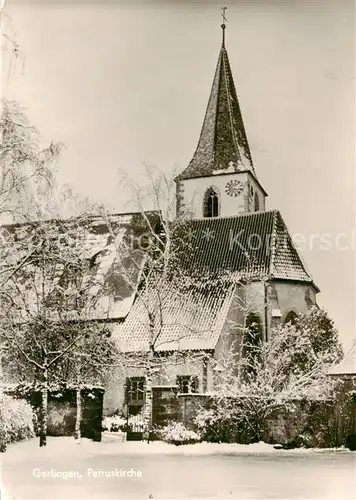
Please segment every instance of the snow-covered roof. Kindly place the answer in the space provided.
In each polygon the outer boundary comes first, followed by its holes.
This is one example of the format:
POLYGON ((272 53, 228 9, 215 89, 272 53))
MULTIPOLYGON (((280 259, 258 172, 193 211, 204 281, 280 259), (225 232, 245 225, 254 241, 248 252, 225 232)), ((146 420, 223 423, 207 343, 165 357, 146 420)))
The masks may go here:
POLYGON ((348 352, 343 359, 339 363, 335 365, 329 370, 328 374, 332 376, 344 375, 355 376, 356 378, 356 339, 348 352))
POLYGON ((233 295, 234 285, 229 285, 208 293, 200 292, 195 289, 179 292, 175 285, 164 289, 154 287, 137 296, 134 304, 124 322, 112 326, 112 334, 122 352, 144 352, 148 350, 151 332, 148 314, 154 312, 156 319, 156 324, 154 335, 157 339, 154 346, 156 351, 191 350, 209 350, 214 349, 218 340, 230 306, 233 295))
MULTIPOLYGON (((72 253, 88 263, 88 268, 83 278, 84 282, 80 288, 87 287, 92 298, 83 316, 84 320, 105 319, 122 319, 126 317, 134 301, 136 287, 144 257, 144 252, 124 244, 127 254, 120 253, 118 249, 124 238, 143 230, 144 222, 142 215, 138 213, 133 214, 113 215, 109 216, 110 225, 101 217, 88 217, 82 220, 78 219, 60 221, 56 220, 27 224, 18 224, 5 227, 13 236, 15 243, 10 250, 11 254, 7 256, 6 262, 16 264, 35 248, 35 240, 39 233, 39 228, 54 237, 66 235, 63 239, 63 249, 72 245, 79 247, 72 253), (130 280, 123 278, 123 272, 129 273, 130 280), (68 233, 72 233, 72 239, 68 238, 68 233)), ((16 286, 18 290, 18 321, 27 321, 31 315, 37 315, 39 306, 38 296, 44 273, 36 272, 36 264, 27 262, 25 266, 21 267, 16 280, 16 286), (25 303, 21 303, 21 296, 26 297, 25 303)), ((47 279, 46 287, 49 300, 56 291, 57 287, 63 286, 61 281, 65 272, 58 257, 58 264, 50 269, 51 277, 47 279)), ((66 311, 66 319, 78 319, 74 308, 71 315, 71 311, 66 311)), ((157 213, 150 211, 151 217, 157 217, 157 213)), ((56 314, 54 308, 51 314, 56 314)), ((60 243, 57 248, 62 248, 60 243)))
MULTIPOLYGON (((253 279, 267 278, 271 279, 298 280, 315 286, 288 234, 285 224, 278 211, 259 212, 230 217, 191 220, 175 226, 172 238, 175 273, 193 277, 202 285, 207 277, 223 275, 223 282, 218 280, 208 294, 199 287, 185 287, 184 291, 172 284, 161 288, 146 288, 146 292, 136 292, 145 252, 136 254, 129 244, 127 253, 124 257, 116 251, 123 239, 146 229, 142 214, 115 216, 113 227, 115 231, 110 231, 101 218, 94 218, 81 235, 83 258, 89 260, 90 264, 85 278, 96 305, 80 318, 84 320, 92 319, 111 320, 111 327, 122 351, 144 351, 148 348, 150 332, 146 305, 154 309, 155 301, 160 300, 162 307, 162 327, 155 347, 157 351, 214 349, 225 321, 232 297, 235 277, 248 275, 253 279), (251 235, 258 236, 261 246, 250 245, 251 235), (124 275, 127 270, 134 282, 130 288, 124 275), (114 323, 124 319, 124 323, 114 323)), ((35 296, 40 286, 25 277, 17 283, 27 298, 33 293, 33 308, 38 307, 35 296)), ((53 290, 61 283, 63 271, 60 267, 53 277, 53 290)), ((16 229, 19 233, 19 240, 24 240, 26 233, 25 228, 21 226, 16 229)), ((22 319, 26 321, 26 310, 21 309, 22 319)), ((66 311, 66 319, 79 319, 73 317, 66 311)), ((83 230, 79 225, 72 232, 83 230)))

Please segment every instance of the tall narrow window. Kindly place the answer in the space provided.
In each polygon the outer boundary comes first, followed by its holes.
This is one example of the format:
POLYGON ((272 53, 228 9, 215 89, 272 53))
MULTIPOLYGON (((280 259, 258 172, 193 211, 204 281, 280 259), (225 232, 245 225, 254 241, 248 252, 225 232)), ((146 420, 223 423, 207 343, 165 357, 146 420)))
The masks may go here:
POLYGON ((217 217, 219 214, 219 201, 218 196, 215 190, 211 187, 206 191, 204 198, 204 205, 203 209, 204 217, 217 217))
POLYGON ((255 192, 254 199, 254 209, 255 211, 259 211, 259 198, 257 192, 255 192))
POLYGON ((244 370, 245 375, 251 375, 256 373, 256 368, 259 357, 262 340, 262 325, 260 317, 256 314, 252 313, 249 313, 246 319, 244 339, 243 340, 243 349, 242 353, 243 359, 245 363, 244 370))
POLYGON ((130 405, 143 405, 145 397, 145 377, 127 377, 125 387, 125 395, 126 403, 130 405))
POLYGON ((245 342, 252 348, 260 347, 259 346, 262 341, 262 324, 259 316, 253 313, 249 313, 246 319, 246 323, 245 342))

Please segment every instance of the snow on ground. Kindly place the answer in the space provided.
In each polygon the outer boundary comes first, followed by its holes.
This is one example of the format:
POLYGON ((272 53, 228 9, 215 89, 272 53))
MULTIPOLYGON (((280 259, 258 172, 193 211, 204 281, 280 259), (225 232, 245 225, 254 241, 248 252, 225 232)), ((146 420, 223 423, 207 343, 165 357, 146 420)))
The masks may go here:
POLYGON ((263 443, 248 445, 203 443, 192 445, 175 446, 160 442, 123 442, 120 436, 104 432, 103 441, 99 443, 84 439, 79 443, 71 437, 49 438, 46 448, 39 448, 37 439, 10 445, 6 453, 2 454, 2 496, 5 500, 22 499, 64 500, 79 499, 88 500, 141 498, 168 499, 195 498, 214 499, 238 498, 243 499, 330 499, 356 499, 355 476, 356 453, 345 450, 276 450, 270 445, 263 443), (140 477, 123 477, 111 472, 133 470, 140 473, 140 477), (68 476, 71 471, 78 477, 68 476), (41 476, 43 471, 47 477, 41 476))
POLYGON ((313 449, 299 448, 287 450, 277 449, 272 445, 262 442, 247 445, 232 443, 209 443, 205 442, 178 446, 158 441, 148 443, 141 441, 123 441, 123 436, 115 433, 104 432, 102 442, 94 442, 88 439, 75 440, 71 437, 49 437, 47 447, 39 449, 36 439, 10 445, 6 456, 7 460, 16 460, 20 455, 22 459, 38 456, 45 457, 63 453, 67 454, 70 450, 71 455, 78 457, 83 456, 120 454, 120 456, 129 455, 184 455, 190 456, 209 455, 226 455, 261 454, 288 455, 312 453, 350 453, 356 457, 356 453, 344 448, 326 449, 313 449))
POLYGON ((287 453, 304 453, 311 452, 315 453, 344 451, 349 452, 350 450, 343 448, 328 449, 312 448, 308 449, 304 448, 299 448, 287 450, 276 449, 273 445, 262 442, 247 445, 234 443, 209 443, 205 442, 194 444, 190 444, 177 446, 159 441, 155 441, 150 443, 142 442, 122 442, 123 437, 119 434, 105 432, 103 435, 103 442, 114 445, 113 450, 117 451, 117 445, 120 441, 120 453, 155 454, 193 455, 232 454, 242 454, 281 453, 285 455, 287 453))

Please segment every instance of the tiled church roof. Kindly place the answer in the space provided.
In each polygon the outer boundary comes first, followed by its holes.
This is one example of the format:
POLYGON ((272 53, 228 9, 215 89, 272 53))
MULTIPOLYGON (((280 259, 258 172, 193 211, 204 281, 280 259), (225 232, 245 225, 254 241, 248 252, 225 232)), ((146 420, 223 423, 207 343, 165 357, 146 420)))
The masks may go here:
POLYGON ((185 228, 186 236, 190 241, 190 249, 182 254, 183 265, 193 270, 199 269, 214 273, 222 271, 229 271, 241 273, 252 278, 260 278, 293 280, 313 283, 312 279, 294 245, 279 211, 257 212, 228 217, 207 218, 191 220, 185 228))
POLYGON ((185 293, 175 285, 162 290, 152 286, 142 298, 138 296, 124 323, 113 326, 113 333, 121 350, 125 352, 148 351, 150 332, 147 310, 154 311, 161 317, 161 326, 155 351, 214 349, 218 340, 229 310, 234 290, 234 277, 239 277, 253 280, 266 279, 270 280, 279 279, 308 283, 316 288, 295 247, 279 212, 275 210, 266 212, 258 212, 232 217, 207 218, 190 221, 182 225, 181 232, 176 233, 178 244, 181 250, 178 254, 177 271, 183 270, 202 284, 209 279, 213 280, 219 276, 225 278, 211 287, 210 294, 190 289, 185 293), (155 301, 159 301, 160 305, 155 308, 155 301))
POLYGON ((216 171, 223 171, 229 169, 236 171, 248 170, 255 175, 251 154, 244 126, 241 112, 229 62, 227 51, 223 44, 221 48, 206 112, 197 148, 191 161, 186 169, 178 176, 177 180, 211 175, 216 171))
MULTIPOLYGON (((278 211, 252 213, 238 216, 190 220, 175 233, 180 247, 177 264, 203 282, 206 276, 232 272, 255 279, 278 279, 302 281, 313 285, 312 279, 293 245, 281 215, 278 211)), ((123 259, 117 252, 121 239, 130 234, 144 232, 143 217, 139 214, 115 216, 111 217, 117 236, 114 242, 106 225, 99 219, 94 219, 85 230, 83 238, 83 256, 91 262, 88 280, 92 280, 93 294, 97 293, 95 305, 87 319, 125 320, 125 326, 117 325, 117 333, 135 349, 147 340, 146 322, 140 319, 144 313, 142 304, 135 294, 139 273, 138 263, 143 262, 144 252, 135 253, 134 249, 123 259), (123 275, 123 264, 129 269, 133 283, 129 287, 123 275)), ((193 349, 198 347, 208 349, 212 347, 223 324, 229 302, 232 283, 227 281, 227 288, 215 289, 215 293, 201 294, 189 290, 185 295, 168 288, 163 298, 168 304, 165 311, 168 316, 160 341, 160 350, 172 348, 193 349)), ((33 295, 34 315, 36 311, 36 285, 18 279, 18 287, 27 294, 29 307, 33 295)), ((13 227, 21 241, 30 229, 25 225, 13 227)), ((59 268, 57 277, 53 281, 53 290, 62 276, 59 268)), ((157 291, 152 289, 152 301, 157 291)), ((58 224, 55 220, 45 224, 58 224)))

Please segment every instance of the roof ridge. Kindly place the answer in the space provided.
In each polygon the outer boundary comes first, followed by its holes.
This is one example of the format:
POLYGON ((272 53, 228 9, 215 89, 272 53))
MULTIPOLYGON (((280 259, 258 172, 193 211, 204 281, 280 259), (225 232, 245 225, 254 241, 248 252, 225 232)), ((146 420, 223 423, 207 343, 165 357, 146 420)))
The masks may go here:
MULTIPOLYGON (((214 78, 213 84, 211 90, 211 97, 213 97, 213 93, 215 81, 217 77, 217 88, 215 109, 214 124, 213 148, 212 153, 212 157, 211 159, 214 166, 215 162, 215 154, 217 138, 217 124, 219 108, 219 100, 218 98, 220 90, 220 76, 223 65, 223 57, 224 45, 220 49, 216 71, 214 78)), ((205 115, 201 133, 197 147, 198 152, 199 145, 204 131, 204 124, 206 117, 205 115)), ((195 157, 196 152, 192 160, 193 161, 195 157)), ((208 113, 208 106, 207 111, 208 113)))
MULTIPOLYGON (((236 138, 236 134, 234 133, 233 112, 231 102, 231 100, 227 98, 228 114, 230 121, 230 125, 233 142, 239 159, 241 160, 240 153, 237 140, 236 138)), ((222 68, 224 72, 225 86, 226 94, 229 95, 229 90, 228 86, 230 82, 228 82, 229 76, 228 78, 228 73, 226 67, 226 61, 229 65, 228 59, 227 52, 225 48, 222 48, 223 53, 222 58, 222 68), (226 60, 227 57, 227 62, 226 60)), ((220 86, 220 81, 219 84, 220 86)))
POLYGON ((251 216, 256 215, 269 214, 277 212, 279 213, 279 209, 273 209, 269 210, 259 211, 244 213, 234 215, 226 216, 211 217, 211 218, 207 217, 203 217, 187 219, 188 223, 190 221, 194 222, 195 221, 207 220, 208 221, 217 220, 221 220, 239 218, 251 216))
MULTIPOLYGON (((97 218, 97 220, 103 219, 102 220, 105 224, 105 219, 103 215, 97 214, 84 213, 82 214, 65 217, 56 217, 40 220, 41 219, 33 220, 25 220, 21 222, 17 222, 2 224, 0 224, 0 227, 5 228, 15 228, 20 227, 31 226, 35 227, 44 224, 44 225, 60 223, 65 223, 79 221, 83 219, 94 222, 97 218)), ((106 214, 106 218, 140 215, 142 215, 142 211, 136 211, 134 212, 125 212, 119 213, 115 212, 106 214)), ((159 214, 162 210, 147 210, 144 214, 159 214)))

